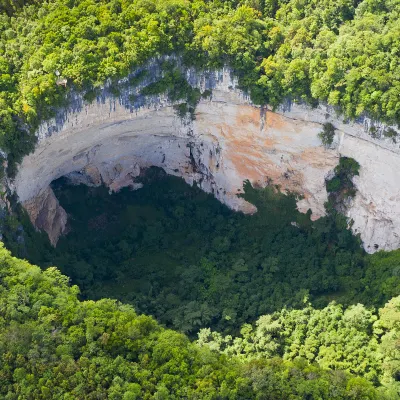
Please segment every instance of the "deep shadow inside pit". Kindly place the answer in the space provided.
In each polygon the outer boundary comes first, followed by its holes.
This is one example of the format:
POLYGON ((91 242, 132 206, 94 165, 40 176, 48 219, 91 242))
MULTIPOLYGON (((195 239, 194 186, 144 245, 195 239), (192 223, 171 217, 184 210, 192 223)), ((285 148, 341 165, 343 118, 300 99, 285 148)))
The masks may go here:
POLYGON ((316 306, 322 306, 334 298, 344 304, 356 302, 381 304, 393 294, 379 291, 380 282, 386 278, 387 271, 380 266, 379 272, 360 247, 359 239, 352 236, 343 217, 335 215, 312 222, 308 215, 297 213, 294 195, 282 195, 274 188, 254 189, 249 183, 245 183, 245 198, 257 206, 258 212, 251 216, 231 211, 212 196, 186 184, 182 179, 166 175, 162 169, 150 168, 141 178, 143 188, 133 191, 126 188, 111 196, 105 187, 70 186, 63 178, 53 183, 55 194, 69 215, 69 233, 60 239, 56 249, 50 246, 44 234, 35 232, 25 216, 24 223, 25 236, 22 244, 13 242, 6 234, 5 243, 16 254, 23 252, 25 257, 44 268, 55 265, 80 287, 82 299, 115 298, 134 305, 139 312, 153 315, 165 325, 193 334, 201 327, 208 326, 223 332, 234 332, 245 322, 254 321, 258 316, 286 307, 303 307, 308 298, 316 306))

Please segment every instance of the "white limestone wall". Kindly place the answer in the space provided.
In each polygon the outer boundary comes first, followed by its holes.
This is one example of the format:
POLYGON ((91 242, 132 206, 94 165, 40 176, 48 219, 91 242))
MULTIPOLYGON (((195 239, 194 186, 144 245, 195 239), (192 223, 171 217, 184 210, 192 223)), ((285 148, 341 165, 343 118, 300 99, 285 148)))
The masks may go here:
MULTIPOLYGON (((400 247, 400 182, 400 148, 390 140, 372 139, 367 133, 370 122, 367 118, 357 123, 344 122, 331 110, 323 107, 312 109, 299 105, 283 107, 275 112, 251 105, 248 97, 238 90, 229 70, 199 75, 189 69, 186 73, 189 81, 203 90, 209 88, 213 89, 212 97, 201 101, 197 107, 195 121, 181 120, 165 97, 146 98, 138 105, 132 106, 127 99, 132 89, 116 98, 106 93, 91 104, 87 104, 77 96, 70 108, 61 111, 56 118, 43 124, 38 131, 39 142, 34 153, 24 158, 14 183, 20 201, 32 210, 32 199, 39 198, 54 179, 80 170, 83 177, 94 184, 106 183, 112 191, 124 186, 136 187, 134 180, 142 168, 154 165, 163 168, 169 173, 183 177, 189 183, 196 181, 203 188, 234 209, 254 213, 254 206, 237 197, 245 179, 264 187, 270 181, 281 186, 282 190, 289 190, 301 194, 304 198, 298 202, 299 211, 305 212, 311 207, 313 219, 324 215, 324 203, 327 199, 325 179, 337 164, 340 155, 351 157, 361 163, 360 176, 354 179, 358 192, 347 213, 354 221, 353 230, 360 233, 367 251, 374 252, 376 248, 389 250, 400 247), (330 121, 338 128, 334 148, 328 150, 322 146, 318 137, 323 123, 330 121)), ((47 232, 54 237, 58 232, 47 232)), ((49 224, 40 226, 48 230, 49 224)), ((37 210, 30 215, 39 215, 37 210)))

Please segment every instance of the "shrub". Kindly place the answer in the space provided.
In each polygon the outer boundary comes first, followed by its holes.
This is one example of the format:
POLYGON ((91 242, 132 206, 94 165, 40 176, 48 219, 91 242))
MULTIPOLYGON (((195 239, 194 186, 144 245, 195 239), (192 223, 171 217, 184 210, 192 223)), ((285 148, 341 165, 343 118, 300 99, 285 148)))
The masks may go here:
POLYGON ((359 175, 360 164, 355 160, 347 157, 340 157, 339 163, 334 170, 335 175, 330 179, 326 181, 326 189, 329 194, 327 203, 326 204, 326 212, 331 213, 334 209, 343 211, 343 207, 345 204, 345 199, 352 198, 356 195, 356 190, 352 180, 353 176, 359 175))
POLYGON ((335 134, 335 128, 333 124, 329 122, 323 124, 323 128, 321 132, 318 135, 318 136, 325 147, 329 147, 332 145, 335 134))
POLYGON ((350 179, 354 176, 359 175, 360 164, 355 160, 355 159, 347 157, 340 157, 340 159, 339 163, 335 168, 335 172, 336 176, 342 177, 346 177, 350 179))
POLYGON ((341 181, 339 177, 335 176, 334 178, 326 182, 326 188, 329 193, 332 192, 338 192, 341 186, 341 181))

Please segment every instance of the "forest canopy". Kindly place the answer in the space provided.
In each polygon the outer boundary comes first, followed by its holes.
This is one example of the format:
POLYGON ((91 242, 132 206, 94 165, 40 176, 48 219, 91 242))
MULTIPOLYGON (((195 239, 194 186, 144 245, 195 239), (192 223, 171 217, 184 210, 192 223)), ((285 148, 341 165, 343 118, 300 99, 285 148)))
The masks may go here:
POLYGON ((203 334, 199 345, 190 342, 183 334, 162 328, 150 317, 136 314, 132 307, 108 299, 80 302, 77 297, 79 290, 76 286, 68 286, 68 279, 53 268, 42 271, 24 261, 14 258, 1 245, 0 250, 0 369, 0 396, 6 400, 27 399, 93 399, 106 398, 116 400, 151 399, 263 399, 267 400, 302 399, 397 399, 393 379, 399 372, 399 351, 397 343, 400 335, 400 317, 399 298, 392 299, 376 316, 359 305, 344 311, 332 304, 333 313, 328 312, 330 320, 325 334, 320 344, 304 343, 295 339, 301 332, 304 318, 312 318, 312 331, 317 332, 325 320, 326 309, 318 312, 310 308, 296 312, 284 312, 271 317, 265 315, 254 332, 248 327, 242 328, 243 337, 232 347, 229 340, 213 336, 216 346, 203 334), (335 347, 329 348, 328 332, 332 335, 331 343, 336 342, 335 336, 345 341, 344 335, 351 334, 350 346, 345 347, 349 357, 338 367, 343 369, 326 370, 311 361, 310 346, 317 346, 326 363, 335 359, 335 347), (293 361, 269 356, 280 352, 279 347, 291 344, 291 354, 305 352, 306 358, 297 358, 293 361), (366 378, 350 374, 347 370, 363 368, 358 362, 364 357, 366 378), (372 382, 379 378, 385 386, 375 387, 372 382), (258 352, 265 355, 259 359, 250 355, 258 352), (291 334, 284 340, 284 332, 289 328, 291 334), (347 331, 339 327, 343 321, 347 324, 347 331), (243 355, 226 357, 225 352, 243 355))
MULTIPOLYGON (((46 238, 31 227, 24 214, 1 216, 2 238, 13 253, 37 263, 41 268, 14 257, 0 245, 0 397, 6 399, 202 399, 398 399, 400 392, 400 251, 367 256, 334 206, 355 193, 352 180, 359 172, 359 164, 343 156, 328 183, 328 217, 315 221, 295 210, 295 195, 284 196, 272 187, 256 191, 247 181, 244 196, 259 208, 253 217, 235 214, 196 188, 182 187, 183 182, 172 178, 146 185, 138 195, 121 191, 122 202, 105 201, 105 188, 76 187, 56 192, 71 216, 70 235, 61 239, 58 249, 51 248, 46 238), (100 297, 118 297, 122 302, 100 297), (52 265, 57 264, 67 278, 52 265)), ((400 0, 113 0, 0 0, 0 158, 7 158, 10 176, 23 156, 34 148, 37 124, 54 115, 57 108, 67 103, 69 92, 81 92, 89 102, 106 82, 113 85, 149 60, 171 54, 179 57, 183 65, 208 70, 229 65, 255 104, 278 105, 287 100, 315 105, 324 101, 352 119, 364 115, 393 124, 400 124, 400 0)), ((192 113, 200 97, 210 95, 193 88, 166 62, 163 78, 142 90, 147 97, 165 91, 172 100, 187 98, 186 106, 177 105, 178 114, 192 113)), ((325 126, 322 135, 324 146, 330 146, 334 127, 325 126)))
POLYGON ((180 178, 165 175, 161 169, 152 167, 140 178, 144 188, 134 191, 126 189, 110 196, 106 187, 67 186, 64 179, 53 183, 54 191, 69 215, 69 232, 53 249, 45 234, 35 231, 23 213, 23 238, 18 220, 10 215, 2 229, 6 244, 14 252, 39 264, 44 272, 6 255, 0 270, 4 291, 0 291, 0 319, 0 354, 6 355, 3 376, 8 386, 26 395, 28 387, 37 398, 43 384, 46 395, 56 397, 65 391, 74 396, 92 398, 103 391, 110 398, 120 399, 132 389, 138 398, 163 398, 157 393, 161 386, 166 398, 253 399, 326 399, 397 398, 400 391, 400 297, 400 251, 364 254, 358 238, 352 235, 343 216, 333 213, 317 221, 297 211, 295 196, 282 194, 273 187, 255 189, 247 181, 243 196, 257 206, 258 213, 246 215, 232 211, 196 186, 191 187, 180 178), (154 345, 163 354, 171 354, 166 367, 163 360, 154 362, 154 345), (56 278, 39 289, 31 288, 30 272, 35 274, 34 282, 56 278), (67 286, 68 280, 55 271, 54 264, 81 288, 67 286), (45 372, 48 382, 36 376, 45 372), (120 299, 125 305, 103 297, 120 299), (13 278, 18 271, 22 278, 13 278), (59 370, 68 371, 68 377, 59 370))
POLYGON ((167 54, 180 55, 185 63, 203 69, 230 65, 239 79, 240 85, 249 92, 255 103, 277 105, 286 99, 305 101, 311 104, 322 101, 339 108, 346 116, 356 117, 366 113, 375 118, 395 123, 400 122, 400 100, 399 25, 400 5, 397 0, 374 1, 346 0, 237 0, 233 1, 175 0, 54 0, 45 2, 1 0, 0 8, 0 147, 7 152, 11 166, 33 147, 34 139, 32 132, 40 121, 51 116, 56 106, 64 103, 67 90, 90 90, 103 84, 107 80, 116 81, 151 58, 167 54), (68 80, 67 88, 56 83, 60 78, 68 80))
POLYGON ((368 307, 381 307, 391 298, 400 294, 400 275, 397 267, 400 263, 400 250, 369 255, 363 251, 359 238, 353 236, 344 217, 334 212, 314 222, 297 210, 295 195, 283 195, 273 187, 255 189, 247 181, 243 197, 257 206, 258 212, 253 215, 246 215, 233 211, 199 188, 189 186, 180 178, 166 175, 161 169, 153 167, 144 172, 139 182, 145 184, 140 190, 132 191, 126 188, 110 196, 107 188, 68 185, 65 180, 56 181, 52 186, 61 205, 69 215, 68 234, 60 238, 56 248, 51 246, 45 233, 35 231, 26 215, 20 214, 25 238, 21 241, 20 223, 13 217, 8 217, 1 228, 6 246, 16 255, 44 268, 55 265, 81 289, 81 298, 97 300, 107 296, 135 306, 135 311, 153 316, 166 326, 183 332, 194 338, 200 328, 210 328, 225 334, 237 334, 242 324, 252 322, 263 315, 280 310, 284 307, 302 308, 308 300, 317 308, 325 307, 332 299, 345 306, 361 303, 368 307))

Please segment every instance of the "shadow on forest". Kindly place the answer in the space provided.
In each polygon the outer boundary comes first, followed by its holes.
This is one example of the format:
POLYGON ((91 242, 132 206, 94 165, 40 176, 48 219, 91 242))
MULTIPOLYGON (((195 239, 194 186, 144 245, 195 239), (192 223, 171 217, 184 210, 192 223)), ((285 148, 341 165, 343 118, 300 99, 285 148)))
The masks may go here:
POLYGON ((83 299, 115 298, 134 305, 138 312, 154 315, 161 323, 190 334, 196 333, 199 328, 208 326, 225 333, 235 333, 244 322, 251 322, 261 315, 287 307, 302 308, 308 299, 318 308, 333 300, 346 304, 361 302, 367 305, 381 305, 396 293, 400 278, 393 273, 393 261, 400 258, 397 252, 366 255, 360 245, 360 241, 347 230, 347 223, 343 216, 334 214, 314 222, 310 221, 310 213, 302 214, 297 211, 295 195, 282 195, 272 186, 262 189, 253 188, 248 181, 244 183, 245 198, 257 206, 258 212, 251 216, 232 211, 196 186, 190 187, 182 179, 167 175, 160 169, 150 168, 142 179, 144 187, 136 191, 125 189, 116 194, 109 195, 106 187, 69 186, 63 178, 53 183, 56 196, 69 215, 69 234, 60 239, 56 249, 51 248, 44 233, 35 232, 25 216, 25 240, 23 245, 15 243, 6 235, 6 244, 17 256, 23 251, 30 261, 44 267, 55 265, 81 288, 81 295, 83 299))

